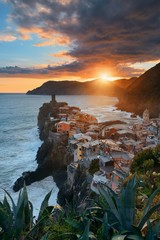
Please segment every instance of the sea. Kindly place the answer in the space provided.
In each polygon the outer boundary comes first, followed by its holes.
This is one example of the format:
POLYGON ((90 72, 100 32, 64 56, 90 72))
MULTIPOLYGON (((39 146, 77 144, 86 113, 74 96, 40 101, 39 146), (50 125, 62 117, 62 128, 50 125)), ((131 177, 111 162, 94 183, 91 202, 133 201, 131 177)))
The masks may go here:
MULTIPOLYGON (((42 143, 39 139, 39 136, 37 124, 37 117, 40 107, 45 103, 51 100, 51 96, 40 95, 10 94, 0 94, 0 200, 2 200, 4 196, 4 189, 8 191, 16 203, 19 193, 15 193, 12 189, 14 183, 19 176, 25 171, 32 171, 36 169, 37 165, 35 160, 37 151, 42 143)), ((93 115, 97 118, 99 122, 114 120, 125 120, 130 119, 131 114, 123 111, 117 110, 115 106, 118 101, 118 98, 103 96, 94 96, 80 95, 76 96, 60 95, 56 96, 56 100, 66 102, 71 106, 75 106, 80 107, 82 111, 93 115)), ((29 198, 34 207, 34 215, 37 216, 42 201, 47 193, 52 189, 52 193, 49 204, 56 206, 58 189, 52 177, 48 177, 43 180, 35 183, 27 187, 29 198)))

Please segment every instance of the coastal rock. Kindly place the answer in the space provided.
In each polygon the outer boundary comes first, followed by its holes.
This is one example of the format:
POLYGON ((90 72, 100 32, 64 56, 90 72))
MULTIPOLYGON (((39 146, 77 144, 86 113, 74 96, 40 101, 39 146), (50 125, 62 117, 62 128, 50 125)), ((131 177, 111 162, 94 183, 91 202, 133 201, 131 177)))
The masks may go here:
POLYGON ((36 181, 39 181, 43 179, 48 176, 49 176, 48 173, 48 169, 43 169, 38 168, 37 170, 32 172, 33 171, 29 171, 22 173, 22 176, 17 179, 13 186, 13 190, 16 192, 20 190, 20 189, 24 187, 24 184, 28 186, 29 185, 36 181))
POLYGON ((64 182, 66 178, 66 166, 71 162, 70 157, 67 153, 66 155, 66 150, 65 146, 55 146, 52 144, 48 142, 44 142, 37 152, 37 155, 36 159, 38 164, 38 166, 36 170, 32 172, 28 171, 29 172, 24 172, 20 178, 18 178, 14 184, 13 189, 14 191, 18 191, 25 185, 23 184, 29 185, 36 181, 39 181, 43 179, 48 176, 53 176, 56 183, 58 187, 61 187, 64 182))
POLYGON ((22 176, 18 178, 14 184, 13 189, 15 191, 19 191, 24 185, 29 185, 36 181, 39 181, 43 179, 48 176, 54 176, 57 186, 61 187, 66 179, 66 168, 69 163, 73 160, 69 153, 68 153, 66 148, 68 139, 67 135, 63 134, 57 137, 57 133, 50 134, 51 130, 51 125, 53 128, 53 123, 50 122, 50 117, 57 117, 59 107, 68 104, 64 102, 56 102, 54 94, 50 103, 46 103, 39 109, 38 120, 39 133, 40 139, 44 141, 37 151, 36 159, 38 166, 35 171, 29 171, 22 173, 22 176))

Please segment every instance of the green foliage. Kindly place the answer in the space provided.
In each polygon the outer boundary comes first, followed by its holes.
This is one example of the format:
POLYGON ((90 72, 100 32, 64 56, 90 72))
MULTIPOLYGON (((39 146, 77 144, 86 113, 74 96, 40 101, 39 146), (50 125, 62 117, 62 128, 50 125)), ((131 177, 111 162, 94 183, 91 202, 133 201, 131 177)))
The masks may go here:
POLYGON ((148 200, 141 219, 140 220, 138 225, 136 225, 136 197, 137 181, 135 177, 133 177, 127 184, 125 188, 123 187, 122 189, 119 197, 110 189, 109 188, 105 189, 101 186, 99 188, 100 193, 102 194, 105 200, 108 207, 108 209, 104 208, 107 214, 107 218, 105 217, 103 221, 105 221, 107 225, 106 230, 108 233, 111 228, 116 234, 117 231, 118 235, 113 238, 107 238, 108 240, 111 239, 143 239, 142 230, 147 222, 148 222, 151 216, 154 212, 160 208, 160 201, 152 207, 152 203, 155 197, 160 191, 160 189, 158 189, 152 194, 148 200))
POLYGON ((51 224, 48 228, 45 228, 45 231, 47 231, 48 240, 59 240, 63 239, 66 240, 68 239, 73 240, 77 239, 76 234, 76 233, 72 227, 64 221, 58 221, 56 222, 52 222, 52 226, 51 224))
POLYGON ((104 190, 101 186, 99 189, 100 193, 103 195, 109 207, 110 213, 109 213, 113 224, 115 225, 115 229, 118 231, 122 231, 126 230, 131 231, 133 230, 133 226, 134 220, 135 215, 136 191, 135 192, 137 182, 136 181, 135 177, 130 181, 128 182, 126 188, 123 188, 122 190, 119 199, 118 197, 112 190, 108 188, 104 190))
POLYGON ((154 190, 155 192, 155 190, 160 187, 160 173, 154 172, 151 168, 150 171, 146 171, 144 174, 138 173, 137 176, 138 177, 141 184, 141 187, 137 189, 140 189, 140 191, 138 191, 148 196, 150 196, 154 190))
POLYGON ((149 220, 147 223, 148 228, 146 236, 146 240, 153 240, 157 239, 158 234, 159 236, 160 230, 160 222, 159 222, 153 226, 152 225, 149 220))
POLYGON ((99 159, 96 159, 92 160, 92 161, 89 168, 89 173, 93 176, 94 173, 98 171, 99 171, 99 159))
POLYGON ((51 240, 62 240, 60 239, 69 240, 75 240, 80 239, 78 240, 90 239, 94 239, 92 234, 89 230, 90 222, 86 213, 86 212, 83 214, 73 213, 75 212, 71 209, 70 209, 65 212, 63 210, 59 216, 59 218, 56 222, 53 218, 52 220, 52 224, 45 229, 48 233, 48 239, 51 240))
POLYGON ((51 212, 51 206, 50 208, 49 206, 50 210, 47 210, 48 204, 48 200, 50 196, 51 193, 48 193, 43 202, 42 201, 41 210, 38 219, 38 221, 34 223, 33 218, 33 207, 31 203, 28 199, 28 196, 26 187, 24 186, 23 190, 19 193, 18 199, 16 205, 12 198, 8 192, 4 190, 6 194, 9 198, 11 202, 11 206, 6 197, 5 195, 4 198, 3 202, 0 202, 0 229, 1 227, 0 234, 0 239, 10 239, 10 240, 14 239, 19 239, 23 237, 23 239, 35 239, 38 234, 37 230, 40 226, 40 222, 42 225, 42 221, 44 218, 44 214, 45 212, 45 217, 48 217, 51 212))
POLYGON ((16 205, 9 193, 5 191, 9 198, 10 198, 12 204, 12 208, 10 205, 5 195, 3 202, 4 203, 0 203, 0 217, 1 221, 0 222, 0 226, 2 229, 1 233, 2 239, 4 238, 12 239, 17 238, 23 234, 24 232, 28 231, 32 228, 33 224, 33 208, 31 203, 29 202, 26 187, 24 187, 22 191, 20 191, 17 203, 16 205))
POLYGON ((83 211, 76 212, 74 206, 70 207, 69 206, 64 210, 60 210, 56 212, 57 208, 55 208, 53 212, 53 206, 48 206, 48 201, 52 192, 48 193, 41 204, 40 211, 36 222, 33 219, 33 208, 31 203, 29 202, 26 187, 20 192, 17 204, 15 204, 11 196, 6 191, 6 194, 10 199, 11 205, 6 196, 2 202, 0 202, 0 239, 5 240, 62 240, 60 239, 69 240, 119 240, 123 239, 128 240, 143 240, 141 239, 152 240, 157 239, 160 232, 160 222, 155 217, 151 219, 155 213, 160 207, 160 200, 155 198, 160 192, 160 188, 153 192, 148 199, 142 213, 138 216, 136 207, 136 200, 137 188, 139 188, 139 183, 134 175, 121 190, 120 194, 118 195, 109 188, 100 185, 99 190, 101 194, 97 203, 95 202, 91 207, 83 208, 83 211))
POLYGON ((38 220, 42 219, 47 213, 48 216, 48 210, 50 210, 46 207, 48 207, 48 202, 52 192, 51 190, 45 197, 43 201, 42 202, 40 209, 39 216, 38 215, 38 220))
POLYGON ((154 160, 153 159, 149 159, 143 162, 143 167, 146 173, 147 170, 153 169, 154 165, 154 160))
POLYGON ((148 160, 152 159, 154 158, 153 151, 152 149, 148 149, 144 150, 136 154, 133 160, 131 167, 131 172, 136 172, 136 171, 138 172, 143 170, 143 168, 142 168, 145 161, 148 160))
POLYGON ((131 173, 138 172, 142 173, 147 171, 148 170, 157 169, 158 172, 160 169, 160 144, 153 149, 149 149, 143 150, 135 155, 135 156, 132 163, 131 168, 131 173))
POLYGON ((153 155, 154 153, 156 163, 160 163, 160 144, 158 144, 153 151, 153 155))

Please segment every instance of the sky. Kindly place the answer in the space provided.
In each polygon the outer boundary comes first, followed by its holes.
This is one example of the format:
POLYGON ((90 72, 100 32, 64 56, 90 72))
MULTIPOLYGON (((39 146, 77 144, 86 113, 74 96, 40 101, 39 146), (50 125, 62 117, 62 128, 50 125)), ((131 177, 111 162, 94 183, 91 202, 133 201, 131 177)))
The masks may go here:
POLYGON ((74 80, 83 81, 101 78, 105 80, 112 80, 120 78, 128 78, 141 75, 146 70, 160 62, 160 0, 136 0, 132 1, 120 0, 36 0, 0 0, 0 92, 25 92, 39 86, 43 83, 49 80, 74 80))

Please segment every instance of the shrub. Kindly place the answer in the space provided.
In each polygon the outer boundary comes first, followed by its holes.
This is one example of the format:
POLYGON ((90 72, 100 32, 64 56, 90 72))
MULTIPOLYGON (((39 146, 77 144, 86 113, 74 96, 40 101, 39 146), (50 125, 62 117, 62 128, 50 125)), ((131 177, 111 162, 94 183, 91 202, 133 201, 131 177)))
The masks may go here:
POLYGON ((99 171, 99 159, 96 159, 92 160, 92 161, 89 168, 89 173, 93 176, 94 173, 98 171, 99 171))

